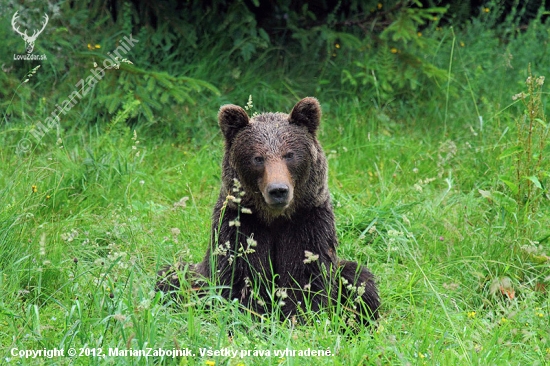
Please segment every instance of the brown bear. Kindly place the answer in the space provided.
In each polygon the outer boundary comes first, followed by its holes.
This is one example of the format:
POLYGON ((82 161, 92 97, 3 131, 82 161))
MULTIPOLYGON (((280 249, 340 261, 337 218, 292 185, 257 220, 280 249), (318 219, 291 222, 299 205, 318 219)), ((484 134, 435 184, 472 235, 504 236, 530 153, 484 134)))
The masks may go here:
MULTIPOLYGON (((243 108, 233 105, 222 106, 218 114, 219 124, 225 140, 225 151, 222 166, 222 186, 213 214, 210 246, 202 262, 188 267, 197 284, 200 277, 208 279, 211 284, 222 287, 221 293, 224 298, 233 299, 259 313, 270 312, 277 306, 285 317, 296 315, 300 317, 307 311, 316 311, 339 302, 363 323, 377 318, 380 301, 372 274, 364 267, 354 262, 339 260, 336 254, 337 239, 327 180, 327 161, 316 136, 321 117, 321 108, 316 98, 304 98, 296 104, 290 114, 278 113, 265 113, 250 118, 243 108)), ((174 272, 163 270, 160 274, 166 277, 156 285, 164 292, 179 288, 178 276, 174 272)))

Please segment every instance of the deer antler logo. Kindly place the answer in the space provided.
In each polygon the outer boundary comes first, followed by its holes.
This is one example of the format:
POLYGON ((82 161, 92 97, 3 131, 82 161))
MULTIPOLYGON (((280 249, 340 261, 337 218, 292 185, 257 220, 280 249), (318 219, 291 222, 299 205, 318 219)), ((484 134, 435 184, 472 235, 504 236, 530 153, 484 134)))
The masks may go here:
POLYGON ((42 28, 38 31, 34 30, 32 35, 30 36, 27 35, 27 30, 22 33, 16 25, 16 21, 19 16, 17 10, 12 18, 12 26, 15 31, 22 37, 25 42, 26 46, 26 50, 28 54, 32 53, 36 39, 42 32, 45 28, 48 22, 49 18, 46 13, 44 16, 44 20, 42 28))

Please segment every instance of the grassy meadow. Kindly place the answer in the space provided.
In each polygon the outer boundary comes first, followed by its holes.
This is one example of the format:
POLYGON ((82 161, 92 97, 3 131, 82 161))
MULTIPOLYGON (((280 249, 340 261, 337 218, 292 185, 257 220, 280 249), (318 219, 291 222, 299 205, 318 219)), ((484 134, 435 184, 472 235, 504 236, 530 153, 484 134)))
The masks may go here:
MULTIPOLYGON (((123 87, 105 78, 79 106, 61 119, 61 130, 52 130, 38 141, 30 134, 35 119, 44 119, 70 92, 74 82, 57 75, 52 85, 47 62, 33 73, 34 64, 17 61, 17 67, 24 70, 16 83, 6 73, 1 81, 9 87, 2 102, 0 133, 0 359, 2 364, 64 364, 286 365, 542 365, 550 363, 550 242, 549 171, 547 86, 541 76, 550 77, 548 54, 548 25, 539 18, 505 43, 480 20, 474 20, 463 30, 445 28, 421 35, 436 40, 430 58, 445 71, 443 82, 419 82, 409 93, 367 90, 340 80, 341 71, 353 54, 343 52, 327 60, 322 77, 315 74, 306 56, 298 62, 272 57, 280 50, 266 50, 263 56, 240 66, 238 78, 223 67, 223 55, 204 51, 192 65, 181 66, 194 78, 215 84, 218 94, 205 89, 196 93, 195 103, 173 103, 151 122, 135 118, 141 104, 124 99, 107 113, 92 108, 104 89, 123 87), (245 106, 251 94, 255 112, 288 110, 303 96, 317 96, 324 111, 319 137, 329 161, 329 183, 337 220, 340 257, 365 263, 376 276, 382 301, 377 327, 355 332, 338 312, 312 315, 309 324, 294 324, 269 315, 260 320, 234 302, 221 299, 214 288, 205 299, 189 294, 179 306, 153 291, 158 269, 179 260, 197 262, 203 258, 209 238, 211 213, 219 191, 222 142, 215 117, 219 106, 228 102, 245 106), (189 349, 195 356, 116 357, 108 349, 189 349), (21 350, 64 349, 64 357, 26 359, 12 353, 21 350), (332 356, 310 356, 306 350, 329 350, 332 356), (78 351, 75 357, 66 355, 70 347, 78 351), (205 349, 224 351, 219 354, 205 353, 205 349)), ((83 53, 72 73, 88 76, 93 57, 83 53)))

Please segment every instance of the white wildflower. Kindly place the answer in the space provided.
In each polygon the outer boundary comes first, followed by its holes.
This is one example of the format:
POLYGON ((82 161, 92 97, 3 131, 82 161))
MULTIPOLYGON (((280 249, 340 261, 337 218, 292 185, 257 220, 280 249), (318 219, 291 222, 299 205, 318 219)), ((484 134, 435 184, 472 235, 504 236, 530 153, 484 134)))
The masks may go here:
POLYGON ((313 254, 312 252, 305 250, 307 251, 304 251, 306 259, 303 260, 304 264, 308 264, 314 262, 318 260, 319 256, 318 254, 313 254))

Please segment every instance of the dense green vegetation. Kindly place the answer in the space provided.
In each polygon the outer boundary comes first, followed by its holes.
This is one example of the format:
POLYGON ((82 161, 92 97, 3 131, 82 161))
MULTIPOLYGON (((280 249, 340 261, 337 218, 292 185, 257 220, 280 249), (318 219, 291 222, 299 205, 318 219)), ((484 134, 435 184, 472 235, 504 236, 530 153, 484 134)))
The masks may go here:
POLYGON ((421 8, 408 3, 374 3, 367 16, 346 27, 341 13, 300 27, 309 9, 289 9, 288 35, 258 23, 245 3, 212 2, 212 8, 189 4, 187 13, 165 8, 166 21, 147 25, 150 14, 119 1, 116 20, 102 2, 37 6, 26 13, 30 24, 39 24, 45 11, 50 22, 36 41, 34 53, 48 56, 44 61, 12 60, 12 54, 25 53, 23 40, 10 27, 15 5, 1 5, 0 35, 5 53, 0 56, 0 356, 4 362, 27 364, 70 364, 70 356, 21 360, 11 350, 93 349, 190 349, 196 357, 74 357, 74 364, 179 364, 183 365, 416 364, 544 364, 550 362, 550 212, 549 207, 550 163, 545 76, 550 76, 548 12, 517 4, 505 11, 490 1, 471 19, 463 17, 455 26, 445 8, 421 8), (267 316, 261 321, 234 302, 221 300, 214 288, 207 298, 196 298, 191 292, 179 306, 153 292, 157 270, 170 262, 201 260, 208 242, 212 207, 219 193, 222 140, 215 117, 219 106, 228 102, 244 106, 252 95, 252 112, 287 111, 303 96, 317 96, 325 111, 319 136, 330 163, 329 183, 337 218, 341 257, 366 263, 377 278, 383 303, 378 327, 354 332, 339 313, 312 314, 310 324, 295 324, 267 316), (132 46, 100 77, 91 77, 122 43, 132 46), (239 351, 238 357, 201 355, 204 349, 239 351), (316 357, 297 355, 306 349, 329 350, 334 356, 316 357), (271 351, 271 355, 240 355, 241 350, 271 351), (288 348, 296 351, 296 356, 273 354, 288 348), (373 29, 372 36, 361 29, 378 21, 373 29), (189 29, 192 18, 202 27, 189 29), (124 41, 131 33, 137 42, 124 41))

